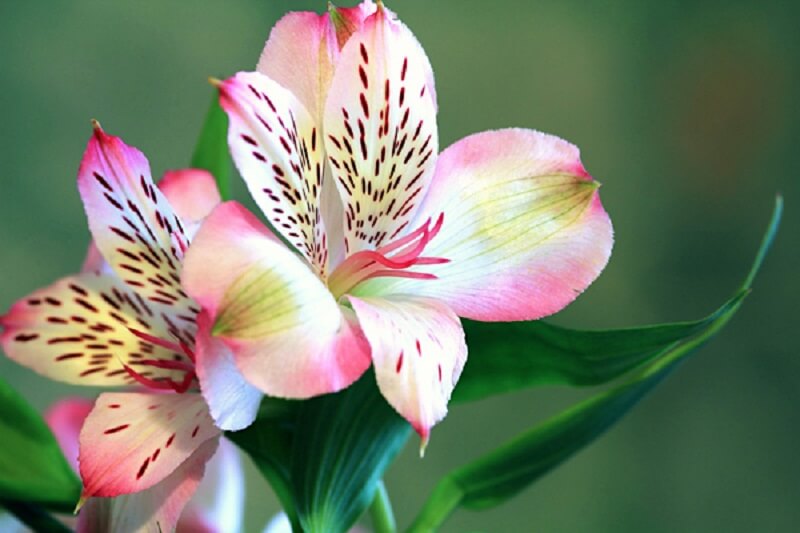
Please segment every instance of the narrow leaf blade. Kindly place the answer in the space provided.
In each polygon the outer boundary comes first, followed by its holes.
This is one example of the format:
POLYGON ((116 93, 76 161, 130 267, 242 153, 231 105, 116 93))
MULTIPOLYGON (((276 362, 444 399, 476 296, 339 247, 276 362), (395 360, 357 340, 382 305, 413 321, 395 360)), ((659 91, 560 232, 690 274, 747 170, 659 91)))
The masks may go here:
MULTIPOLYGON (((515 323, 484 323, 465 321, 464 325, 470 352, 469 359, 451 399, 455 403, 479 400, 494 395, 546 384, 564 384, 578 386, 594 386, 607 383, 650 361, 672 343, 690 338, 705 329, 728 310, 724 307, 713 314, 697 321, 612 330, 583 331, 565 328, 541 322, 515 323)), ((773 239, 782 214, 783 200, 777 196, 774 214, 765 237, 765 241, 743 286, 749 287, 768 249, 768 243, 773 239)))
POLYGON ((517 323, 465 323, 470 356, 452 398, 455 403, 479 400, 494 395, 546 384, 564 384, 580 386, 599 385, 613 380, 655 357, 664 347, 697 334, 717 317, 717 313, 698 321, 613 330, 584 331, 560 327, 543 322, 517 323))
POLYGON ((41 505, 49 509, 68 512, 73 510, 81 492, 81 483, 65 459, 54 437, 39 414, 17 393, 0 379, 0 442, 4 448, 0 456, 0 500, 24 502, 41 505))
POLYGON ((483 509, 495 506, 510 498, 596 439, 614 424, 688 356, 705 343, 731 319, 750 290, 751 285, 775 237, 782 212, 782 200, 778 197, 772 218, 753 265, 742 287, 733 298, 720 309, 703 329, 690 339, 676 342, 662 351, 645 366, 620 385, 580 403, 526 432, 481 458, 450 473, 437 486, 411 528, 412 532, 431 531, 439 527, 454 510, 460 506, 472 509, 483 509))

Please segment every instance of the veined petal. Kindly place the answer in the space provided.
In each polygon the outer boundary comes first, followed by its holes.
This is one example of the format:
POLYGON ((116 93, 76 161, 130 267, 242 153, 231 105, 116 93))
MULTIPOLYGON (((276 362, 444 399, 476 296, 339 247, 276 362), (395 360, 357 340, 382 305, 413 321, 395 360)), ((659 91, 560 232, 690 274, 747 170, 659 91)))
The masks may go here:
MULTIPOLYGON (((167 199, 176 213, 183 221, 185 232, 190 240, 200 223, 221 200, 215 180, 209 172, 201 169, 183 169, 166 172, 159 182, 158 187, 167 199)), ((81 271, 109 274, 113 272, 93 240, 89 246, 81 271)))
POLYGON ((324 118, 325 144, 332 170, 344 207, 345 244, 349 253, 375 248, 398 236, 405 230, 424 196, 433 173, 438 147, 438 138, 434 97, 431 93, 430 64, 423 50, 411 32, 400 22, 392 19, 390 13, 379 7, 376 13, 366 20, 362 29, 353 34, 343 49, 327 99, 324 118))
POLYGON ((78 452, 79 434, 84 421, 93 408, 93 402, 89 399, 77 397, 70 397, 58 401, 49 407, 44 415, 44 419, 56 438, 61 449, 69 463, 77 473, 78 470, 78 452))
POLYGON ((198 394, 104 393, 99 396, 81 431, 79 462, 81 476, 84 483, 83 497, 111 497, 142 491, 162 481, 173 472, 204 443, 220 434, 220 430, 215 427, 202 397, 198 394))
POLYGON ((18 301, 0 321, 3 331, 0 341, 6 354, 15 361, 49 378, 74 384, 108 386, 129 385, 134 381, 121 364, 126 364, 146 378, 157 380, 170 379, 180 382, 185 372, 156 367, 151 361, 166 361, 190 364, 190 360, 182 353, 176 353, 137 337, 130 329, 143 332, 156 338, 171 339, 172 327, 168 319, 120 280, 111 276, 86 273, 65 278, 18 301))
POLYGON ((159 182, 158 187, 164 195, 175 213, 186 223, 196 223, 201 221, 222 201, 214 178, 208 171, 201 169, 190 169, 167 171, 159 182))
POLYGON ((225 533, 235 533, 241 531, 244 514, 245 496, 245 478, 241 460, 236 446, 222 436, 219 440, 219 448, 206 466, 204 477, 193 497, 185 509, 178 523, 177 532, 182 533, 208 532, 225 533))
POLYGON ((162 306, 179 319, 176 327, 191 335, 194 320, 192 303, 179 286, 180 265, 185 247, 189 244, 182 222, 172 209, 161 191, 153 184, 148 162, 141 152, 125 144, 118 138, 107 134, 95 123, 95 131, 87 146, 78 174, 78 185, 87 215, 91 232, 98 248, 117 274, 152 305, 162 306))
POLYGON ((339 390, 354 382, 369 366, 368 348, 359 331, 347 318, 326 287, 303 260, 274 238, 256 218, 235 202, 227 202, 215 209, 200 229, 186 259, 183 282, 187 289, 214 321, 212 335, 224 341, 232 351, 237 366, 247 380, 266 394, 280 397, 303 398, 339 390))
POLYGON ((220 84, 220 102, 230 119, 228 141, 234 161, 257 204, 276 229, 324 276, 328 260, 324 225, 319 208, 324 170, 323 165, 324 159, 321 132, 301 103, 288 91, 272 80, 262 74, 241 72, 220 84))
POLYGON ((447 258, 450 263, 426 266, 425 271, 437 275, 437 280, 377 280, 362 288, 366 293, 409 292, 443 300, 462 317, 486 321, 532 320, 557 312, 577 297, 599 274, 607 263, 613 243, 613 232, 610 220, 600 201, 597 182, 593 181, 580 162, 578 148, 556 137, 529 130, 510 129, 475 134, 456 143, 441 154, 432 186, 419 218, 445 214, 442 230, 425 249, 425 255, 447 258))
MULTIPOLYGON (((90 498, 79 512, 77 533, 91 533, 103 531, 112 531, 116 533, 158 533, 174 531, 185 506, 195 492, 203 477, 205 466, 217 448, 218 438, 210 438, 193 451, 189 457, 164 479, 148 489, 132 494, 124 495, 113 498, 90 498)), ((193 529, 189 531, 200 533, 202 529, 193 529)))
POLYGON ((459 318, 444 304, 436 300, 395 295, 389 298, 363 298, 349 297, 363 331, 369 342, 378 385, 383 395, 399 414, 408 420, 423 439, 423 447, 428 438, 430 428, 446 415, 448 401, 467 359, 467 348, 459 318))
POLYGON ((308 111, 316 124, 321 124, 325 101, 340 50, 351 34, 361 26, 364 19, 376 10, 375 4, 368 0, 353 8, 333 8, 332 12, 320 15, 312 12, 293 12, 284 16, 273 28, 258 63, 257 71, 271 78, 294 94, 308 111))
POLYGON ((196 370, 202 394, 208 405, 212 417, 219 428, 228 431, 236 431, 246 428, 255 420, 263 393, 244 379, 235 363, 233 355, 227 345, 221 340, 211 336, 212 320, 206 312, 201 312, 198 318, 198 330, 196 348, 196 370))

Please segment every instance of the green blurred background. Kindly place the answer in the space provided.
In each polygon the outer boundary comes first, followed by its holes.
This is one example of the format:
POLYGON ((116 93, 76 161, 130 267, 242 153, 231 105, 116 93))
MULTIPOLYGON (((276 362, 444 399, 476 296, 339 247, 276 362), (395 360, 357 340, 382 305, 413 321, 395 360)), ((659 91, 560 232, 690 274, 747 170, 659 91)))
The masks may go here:
MULTIPOLYGON (((797 341, 800 261, 798 192, 800 123, 800 17, 792 2, 750 1, 698 2, 617 0, 589 3, 575 0, 461 1, 398 0, 390 3, 425 46, 435 70, 440 107, 439 122, 442 147, 472 132, 507 126, 531 127, 562 136, 581 147, 585 165, 603 185, 602 197, 617 229, 615 250, 607 270, 578 302, 552 320, 575 327, 609 327, 698 318, 725 300, 744 277, 778 190, 785 195, 787 212, 778 241, 750 297, 729 327, 606 436, 510 503, 486 513, 457 512, 444 531, 592 531, 607 532, 740 531, 796 531, 800 522, 800 415, 800 361, 797 341)), ((229 0, 225 2, 142 0, 136 2, 3 0, 0 4, 0 184, 0 308, 5 309, 24 294, 78 268, 89 237, 74 178, 93 118, 149 155, 155 174, 187 163, 212 91, 205 78, 253 68, 272 24, 288 9, 324 9, 324 1, 229 0)), ((400 523, 406 526, 441 475, 590 392, 549 387, 455 409, 435 431, 425 459, 419 461, 413 441, 386 476, 400 523)), ((0 373, 39 408, 76 389, 54 384, 2 358, 0 373)), ((251 474, 246 531, 257 531, 278 506, 265 483, 251 474)))

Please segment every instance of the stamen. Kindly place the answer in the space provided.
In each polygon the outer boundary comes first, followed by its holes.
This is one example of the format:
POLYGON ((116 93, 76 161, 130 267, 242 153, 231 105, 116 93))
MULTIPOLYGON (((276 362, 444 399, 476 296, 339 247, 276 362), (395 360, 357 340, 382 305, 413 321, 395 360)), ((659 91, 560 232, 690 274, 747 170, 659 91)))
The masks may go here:
POLYGON ((128 328, 131 333, 142 340, 178 353, 183 353, 183 349, 179 344, 159 338, 133 328, 128 328))
POLYGON ((193 364, 188 364, 184 362, 152 359, 141 360, 138 364, 163 369, 183 371, 185 375, 180 383, 168 378, 161 380, 150 379, 140 374, 127 365, 122 364, 128 374, 144 386, 161 390, 173 390, 178 393, 183 393, 187 391, 196 376, 194 368, 195 355, 190 346, 180 339, 177 343, 160 338, 132 328, 127 328, 138 338, 176 353, 185 355, 193 364))
POLYGON ((159 390, 172 390, 177 393, 185 393, 189 388, 192 382, 196 376, 194 371, 186 373, 183 379, 180 383, 168 378, 161 380, 157 380, 145 377, 137 372, 128 365, 123 364, 123 367, 132 378, 146 387, 159 390))
POLYGON ((450 259, 433 257, 422 257, 421 255, 427 245, 439 232, 443 224, 444 216, 442 212, 431 228, 432 219, 428 218, 421 226, 412 232, 376 250, 367 250, 356 253, 344 260, 328 279, 328 286, 335 296, 340 296, 366 280, 381 277, 400 277, 431 280, 436 279, 435 275, 405 270, 415 265, 432 265, 448 263, 450 259))
POLYGON ((439 278, 436 275, 428 273, 405 271, 382 270, 371 273, 367 278, 362 279, 361 281, 378 277, 387 277, 406 278, 428 280, 434 280, 439 278))
POLYGON ((193 366, 176 361, 148 359, 138 361, 141 366, 149 366, 157 368, 183 371, 189 373, 194 371, 193 366))

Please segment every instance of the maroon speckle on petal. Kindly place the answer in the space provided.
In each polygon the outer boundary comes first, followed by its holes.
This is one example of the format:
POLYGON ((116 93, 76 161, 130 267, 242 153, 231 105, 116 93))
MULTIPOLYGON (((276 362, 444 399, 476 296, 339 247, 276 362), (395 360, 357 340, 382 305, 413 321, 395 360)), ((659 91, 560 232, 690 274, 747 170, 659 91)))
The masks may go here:
POLYGON ((62 361, 79 358, 83 357, 84 354, 80 352, 76 352, 72 353, 68 353, 60 355, 55 358, 55 361, 62 361))
POLYGON ((93 171, 93 175, 98 183, 110 192, 113 192, 113 189, 109 184, 99 173, 93 171))
POLYGON ((137 481, 138 480, 142 478, 148 467, 150 462, 150 457, 149 457, 145 459, 145 460, 142 464, 136 476, 137 481))
POLYGON ((196 426, 193 431, 191 435, 192 438, 196 437, 197 434, 199 430, 199 426, 196 426))
POLYGON ((104 434, 108 435, 109 434, 113 434, 121 431, 126 429, 131 426, 129 425, 131 424, 124 424, 117 426, 104 430, 104 434))

